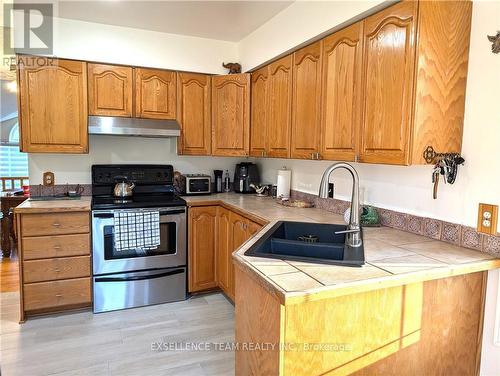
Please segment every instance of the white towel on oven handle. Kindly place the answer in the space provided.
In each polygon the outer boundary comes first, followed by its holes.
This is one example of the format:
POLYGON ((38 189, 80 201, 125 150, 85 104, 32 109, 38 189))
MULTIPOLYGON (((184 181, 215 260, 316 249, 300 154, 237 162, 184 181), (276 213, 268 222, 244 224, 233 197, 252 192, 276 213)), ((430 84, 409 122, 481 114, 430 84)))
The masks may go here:
POLYGON ((152 249, 157 248, 160 244, 160 219, 159 211, 131 210, 125 211, 114 211, 114 246, 117 251, 136 249, 152 249))

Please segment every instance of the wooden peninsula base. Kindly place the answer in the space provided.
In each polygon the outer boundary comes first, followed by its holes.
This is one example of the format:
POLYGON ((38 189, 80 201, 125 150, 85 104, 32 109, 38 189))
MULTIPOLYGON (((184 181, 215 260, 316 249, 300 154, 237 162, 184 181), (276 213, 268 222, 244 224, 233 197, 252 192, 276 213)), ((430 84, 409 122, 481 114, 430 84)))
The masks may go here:
POLYGON ((307 298, 296 304, 281 304, 280 300, 258 280, 258 276, 247 271, 236 262, 236 340, 240 346, 236 354, 236 375, 402 375, 477 375, 479 368, 483 311, 487 272, 479 272, 328 298, 308 301, 307 298))

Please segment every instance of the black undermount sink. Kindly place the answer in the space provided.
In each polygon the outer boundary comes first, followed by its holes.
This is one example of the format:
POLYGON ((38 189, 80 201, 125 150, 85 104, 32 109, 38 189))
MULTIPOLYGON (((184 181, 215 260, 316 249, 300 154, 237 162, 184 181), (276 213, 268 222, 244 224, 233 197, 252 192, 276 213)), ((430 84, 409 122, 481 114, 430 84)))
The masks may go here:
POLYGON ((298 261, 333 264, 347 266, 362 266, 365 262, 363 244, 359 247, 350 247, 345 244, 345 234, 335 234, 336 231, 342 231, 347 229, 346 225, 325 224, 302 222, 279 221, 261 238, 249 249, 245 253, 246 256, 253 256, 298 261))

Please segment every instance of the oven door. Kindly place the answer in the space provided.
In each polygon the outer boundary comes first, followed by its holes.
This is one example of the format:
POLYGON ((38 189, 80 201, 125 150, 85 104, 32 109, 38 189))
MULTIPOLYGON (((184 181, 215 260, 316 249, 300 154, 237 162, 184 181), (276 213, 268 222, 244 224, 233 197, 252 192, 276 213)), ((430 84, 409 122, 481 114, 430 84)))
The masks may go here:
POLYGON ((153 249, 146 249, 117 250, 114 246, 114 210, 92 211, 93 256, 93 275, 99 275, 113 273, 185 266, 187 261, 186 242, 186 207, 156 208, 147 210, 157 210, 160 214, 160 245, 153 249))

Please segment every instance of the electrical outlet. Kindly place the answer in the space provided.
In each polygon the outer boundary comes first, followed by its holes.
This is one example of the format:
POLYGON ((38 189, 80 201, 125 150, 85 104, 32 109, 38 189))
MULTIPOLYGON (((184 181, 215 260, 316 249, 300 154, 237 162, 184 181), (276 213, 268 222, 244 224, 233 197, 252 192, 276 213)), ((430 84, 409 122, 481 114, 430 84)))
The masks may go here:
POLYGON ((55 178, 54 173, 49 171, 50 172, 44 172, 43 175, 43 185, 46 186, 53 186, 55 183, 55 178))
POLYGON ((479 206, 478 219, 477 228, 478 232, 484 233, 492 235, 496 234, 497 225, 498 219, 498 206, 489 204, 480 203, 479 206))
POLYGON ((329 183, 328 190, 328 198, 333 198, 334 196, 334 183, 329 183))

